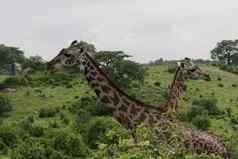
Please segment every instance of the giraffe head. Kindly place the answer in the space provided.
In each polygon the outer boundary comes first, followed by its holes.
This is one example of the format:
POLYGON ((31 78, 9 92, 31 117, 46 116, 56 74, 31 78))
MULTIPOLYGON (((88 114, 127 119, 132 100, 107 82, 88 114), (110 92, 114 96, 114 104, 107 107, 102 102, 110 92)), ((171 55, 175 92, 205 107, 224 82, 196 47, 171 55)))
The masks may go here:
POLYGON ((68 48, 65 48, 60 51, 60 53, 49 62, 48 63, 48 68, 51 69, 61 69, 65 67, 69 67, 78 66, 82 69, 84 69, 86 64, 86 56, 91 56, 89 57, 94 58, 96 51, 95 53, 95 49, 93 45, 82 41, 78 42, 75 39, 68 48))
POLYGON ((196 65, 190 60, 192 59, 186 58, 180 62, 178 62, 178 70, 180 70, 178 76, 185 80, 190 79, 197 80, 202 79, 200 80, 210 81, 211 79, 209 75, 209 74, 206 73, 201 70, 198 65, 196 65))

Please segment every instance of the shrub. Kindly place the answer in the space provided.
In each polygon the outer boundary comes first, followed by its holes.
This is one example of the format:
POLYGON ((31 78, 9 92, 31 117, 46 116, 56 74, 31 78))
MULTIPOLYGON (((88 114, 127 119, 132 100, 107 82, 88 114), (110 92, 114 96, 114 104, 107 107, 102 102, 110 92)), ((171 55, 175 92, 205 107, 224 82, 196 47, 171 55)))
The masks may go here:
POLYGON ((6 155, 8 151, 8 148, 5 143, 0 140, 0 155, 6 155))
POLYGON ((232 87, 235 88, 237 87, 237 84, 232 84, 232 87))
POLYGON ((207 130, 208 128, 208 126, 209 128, 211 124, 209 119, 208 114, 207 116, 205 112, 203 115, 196 116, 196 117, 192 119, 192 123, 198 128, 203 130, 207 130))
POLYGON ((30 135, 34 137, 41 137, 44 133, 44 128, 43 128, 40 126, 34 124, 34 118, 31 116, 29 116, 27 117, 21 121, 19 125, 22 131, 21 130, 22 135, 27 136, 26 133, 26 132, 30 135))
POLYGON ((74 157, 85 157, 87 153, 87 149, 85 143, 84 143, 82 138, 80 134, 75 135, 75 134, 67 132, 60 132, 54 137, 53 142, 53 146, 55 150, 63 152, 66 156, 67 155, 74 157))
POLYGON ((9 87, 24 86, 28 84, 29 84, 28 78, 27 78, 24 76, 22 76, 18 75, 18 76, 9 77, 6 79, 5 79, 3 83, 5 83, 3 84, 9 87))
POLYGON ((154 85, 160 87, 161 85, 161 83, 159 82, 155 82, 154 85))
POLYGON ((30 135, 34 137, 39 137, 43 136, 44 132, 44 128, 43 128, 40 126, 32 125, 29 130, 30 135))
POLYGON ((221 77, 218 77, 217 79, 218 81, 222 81, 221 77))
POLYGON ((39 111, 39 117, 41 118, 54 117, 56 114, 57 113, 57 109, 55 108, 41 108, 39 111))
POLYGON ((73 103, 72 104, 69 109, 72 113, 76 113, 80 118, 80 115, 83 115, 82 118, 85 118, 86 116, 87 115, 102 116, 100 115, 109 115, 111 114, 111 110, 104 105, 104 104, 97 100, 97 98, 93 97, 84 97, 79 100, 73 103), (87 114, 83 114, 84 113, 85 113, 87 114))
POLYGON ((114 118, 108 117, 95 117, 97 118, 92 118, 90 121, 85 124, 84 132, 85 140, 86 138, 86 143, 92 148, 97 148, 97 146, 99 143, 103 143, 107 144, 113 142, 112 139, 113 138, 108 138, 107 133, 116 129, 120 129, 121 127, 121 126, 114 118))
POLYGON ((76 126, 79 127, 80 127, 80 125, 86 122, 90 119, 91 115, 91 113, 86 110, 82 109, 81 109, 77 111, 76 122, 76 126))
POLYGON ((7 97, 1 96, 0 97, 0 115, 6 112, 8 112, 12 110, 12 107, 10 101, 7 97))
MULTIPOLYGON (((216 99, 213 97, 209 98, 203 98, 198 100, 194 100, 192 104, 193 105, 192 110, 192 111, 196 111, 207 110, 209 115, 219 115, 220 113, 220 111, 217 106, 217 99, 216 99)), ((193 115, 195 115, 194 113, 193 115)))
POLYGON ((224 86, 221 82, 220 84, 219 82, 218 87, 224 87, 224 86))
POLYGON ((32 138, 26 138, 17 145, 17 147, 12 150, 10 155, 11 157, 11 159, 73 159, 72 157, 64 155, 61 153, 56 151, 48 145, 51 145, 45 140, 38 139, 32 138))
POLYGON ((43 78, 42 76, 40 80, 44 83, 45 83, 57 86, 60 85, 71 85, 68 83, 73 80, 75 76, 72 74, 70 74, 66 71, 62 72, 58 72, 52 73, 49 75, 45 77, 43 75, 43 78))
POLYGON ((171 65, 169 66, 167 71, 170 73, 175 73, 175 72, 177 68, 177 66, 175 65, 171 65))
POLYGON ((56 120, 54 120, 54 121, 49 123, 49 126, 52 128, 59 128, 60 126, 56 120))
POLYGON ((238 74, 238 66, 236 65, 220 65, 220 69, 222 70, 236 74, 238 74))
POLYGON ((2 141, 6 146, 10 147, 14 147, 16 143, 17 139, 16 135, 8 128, 1 127, 0 130, 1 128, 0 133, 0 141, 2 141))

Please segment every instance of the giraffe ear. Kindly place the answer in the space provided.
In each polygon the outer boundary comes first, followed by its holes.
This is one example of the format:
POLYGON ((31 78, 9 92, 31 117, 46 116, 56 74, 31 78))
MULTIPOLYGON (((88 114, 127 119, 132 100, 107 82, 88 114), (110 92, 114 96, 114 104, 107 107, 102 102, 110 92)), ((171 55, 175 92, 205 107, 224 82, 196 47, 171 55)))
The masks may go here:
POLYGON ((72 46, 76 44, 77 42, 77 40, 73 40, 75 41, 72 41, 70 46, 72 46))

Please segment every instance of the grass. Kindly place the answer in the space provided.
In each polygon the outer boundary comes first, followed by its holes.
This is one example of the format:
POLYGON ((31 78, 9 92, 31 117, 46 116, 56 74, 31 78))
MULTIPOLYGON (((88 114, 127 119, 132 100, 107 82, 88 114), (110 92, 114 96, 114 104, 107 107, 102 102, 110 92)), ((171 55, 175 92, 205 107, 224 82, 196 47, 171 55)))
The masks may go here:
POLYGON ((0 75, 0 82, 4 81, 4 80, 10 76, 7 75, 0 75))
MULTIPOLYGON (((53 87, 49 85, 43 85, 35 87, 21 87, 17 88, 17 92, 4 93, 0 93, 1 94, 9 97, 13 105, 13 110, 8 117, 4 117, 4 125, 12 126, 13 127, 30 114, 36 117, 37 124, 46 127, 52 122, 59 119, 59 116, 51 118, 38 118, 38 112, 40 108, 57 107, 62 107, 73 101, 77 101, 76 96, 82 97, 94 95, 93 91, 88 86, 85 79, 79 76, 70 82, 73 84, 73 88, 68 88, 64 85, 61 85, 53 87)), ((191 81, 187 82, 188 88, 184 96, 187 100, 181 100, 181 113, 189 111, 193 100, 200 98, 201 94, 203 97, 214 96, 218 101, 218 105, 220 110, 225 112, 227 108, 231 108, 232 115, 238 116, 238 89, 233 87, 232 84, 238 84, 238 76, 221 70, 216 67, 204 65, 200 68, 211 75, 212 81, 209 82, 205 81, 191 81), (222 83, 225 87, 219 87, 218 83, 222 83), (217 80, 219 76, 222 80, 221 81, 217 80)), ((173 74, 167 72, 168 66, 166 65, 161 65, 157 66, 149 67, 145 80, 145 85, 140 89, 145 91, 144 100, 156 104, 160 103, 159 97, 161 96, 160 91, 166 91, 173 78, 173 74), (146 90, 154 89, 154 83, 159 81, 161 84, 157 90, 152 96, 150 91, 146 92, 146 90), (158 99, 152 102, 152 98, 158 99)), ((223 137, 227 142, 235 134, 235 130, 233 129, 229 119, 225 118, 218 119, 214 118, 211 118, 211 126, 208 131, 223 137)), ((0 76, 0 82, 7 78, 7 76, 0 76)), ((73 118, 72 114, 68 113, 67 114, 71 120, 73 118)), ((0 159, 8 159, 4 156, 0 156, 0 159)), ((71 127, 70 123, 67 127, 71 127)), ((188 123, 186 124, 190 125, 192 124, 188 123)))
MULTIPOLYGON (((227 108, 230 108, 233 115, 238 117, 238 89, 233 87, 232 88, 232 84, 238 84, 238 76, 229 72, 223 71, 216 67, 204 65, 201 68, 203 71, 209 73, 213 81, 192 80, 187 82, 188 87, 186 93, 185 91, 184 97, 189 101, 181 100, 181 110, 180 108, 181 113, 189 111, 191 109, 192 101, 195 99, 199 99, 201 94, 204 97, 214 96, 218 101, 217 105, 221 111, 226 111, 227 108), (225 86, 223 87, 219 87, 218 84, 221 83, 225 86), (218 81, 218 76, 223 80, 218 81), (199 91, 196 90, 199 88, 199 91)), ((160 65, 161 66, 156 66, 149 69, 149 75, 146 80, 151 84, 157 81, 161 81, 162 87, 167 88, 173 78, 173 74, 169 74, 167 71, 168 66, 160 65)), ((213 133, 223 137, 228 140, 231 139, 231 136, 234 135, 235 131, 231 126, 229 119, 219 119, 211 118, 211 126, 209 131, 213 133)))

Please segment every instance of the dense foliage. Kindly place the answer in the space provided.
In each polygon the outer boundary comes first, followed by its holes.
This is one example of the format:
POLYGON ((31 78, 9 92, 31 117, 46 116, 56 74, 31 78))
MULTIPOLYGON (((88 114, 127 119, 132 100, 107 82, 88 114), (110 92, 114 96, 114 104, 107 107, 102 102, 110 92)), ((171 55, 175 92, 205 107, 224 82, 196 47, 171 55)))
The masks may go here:
MULTIPOLYGON (((0 158, 13 159, 77 159, 81 158, 92 159, 106 159, 110 158, 121 159, 143 159, 147 158, 156 159, 222 159, 218 156, 203 154, 197 154, 186 149, 182 143, 181 132, 177 130, 173 121, 163 125, 157 129, 148 129, 141 125, 132 130, 126 129, 113 117, 110 109, 106 108, 95 96, 95 94, 87 84, 86 80, 81 74, 74 70, 64 70, 60 72, 51 73, 43 71, 34 71, 24 76, 19 76, 7 78, 0 78, 1 81, 5 79, 5 84, 11 85, 16 88, 17 92, 0 92, 3 99, 0 98, 0 109, 4 110, 0 117, 0 158), (138 138, 139 143, 135 146, 132 131, 138 138)), ((238 123, 237 112, 237 103, 238 99, 237 92, 238 79, 237 75, 227 73, 209 65, 210 66, 203 66, 211 75, 215 80, 207 83, 194 81, 187 83, 186 93, 181 100, 181 118, 186 126, 199 128, 213 133, 224 139, 225 143, 232 146, 232 154, 236 157, 238 152, 236 136, 238 123)), ((148 66, 145 70, 142 66, 127 60, 128 56, 122 53, 101 53, 98 53, 98 59, 104 69, 109 71, 108 75, 118 81, 129 90, 129 94, 155 105, 166 102, 168 86, 172 79, 175 70, 175 66, 168 67, 168 65, 152 66, 148 66), (117 76, 118 71, 129 76, 117 76), (123 84, 125 79, 128 83, 123 84), (109 62, 107 67, 106 65, 107 60, 109 62), (127 67, 131 68, 126 72, 127 67)), ((178 120, 175 116, 175 121, 178 120)))
POLYGON ((8 112, 12 110, 12 106, 9 99, 7 97, 1 96, 0 97, 0 115, 1 115, 6 112, 8 112))
POLYGON ((117 83, 121 86, 125 88, 128 88, 132 82, 136 82, 143 83, 144 79, 144 73, 145 71, 141 65, 128 59, 130 56, 121 51, 101 51, 96 54, 96 59, 101 65, 107 74, 110 75, 110 79, 111 77, 113 81, 117 83))
POLYGON ((23 63, 24 63, 25 59, 24 54, 25 53, 18 48, 14 47, 13 47, 2 45, 0 45, 0 65, 1 67, 6 64, 10 64, 14 62, 23 63))
POLYGON ((216 47, 211 51, 211 58, 218 61, 223 64, 237 64, 238 62, 238 40, 224 40, 222 41, 217 43, 216 47))
POLYGON ((220 69, 230 72, 236 74, 238 74, 238 65, 220 65, 220 69))

